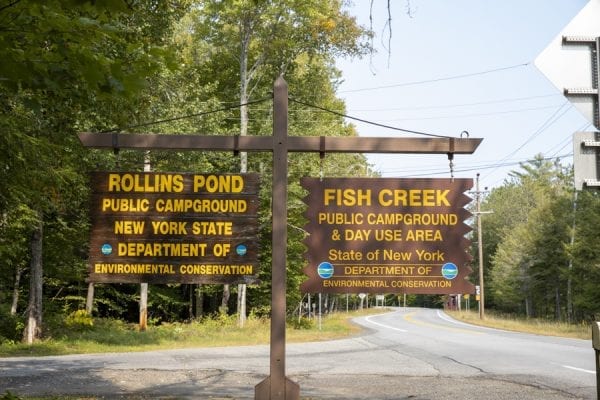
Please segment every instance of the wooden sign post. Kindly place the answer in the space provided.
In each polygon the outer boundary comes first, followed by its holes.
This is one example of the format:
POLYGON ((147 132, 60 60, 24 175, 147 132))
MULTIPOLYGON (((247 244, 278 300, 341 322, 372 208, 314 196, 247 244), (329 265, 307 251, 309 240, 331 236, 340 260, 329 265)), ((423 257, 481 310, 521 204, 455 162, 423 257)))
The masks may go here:
POLYGON ((273 136, 211 136, 189 135, 137 134, 102 133, 79 133, 79 139, 85 147, 110 149, 164 150, 241 151, 267 151, 273 153, 272 240, 272 275, 270 367, 270 375, 255 387, 255 400, 299 400, 299 386, 285 376, 285 335, 287 236, 287 172, 288 152, 345 153, 440 154, 472 154, 483 140, 476 138, 448 138, 442 137, 420 138, 352 137, 307 137, 287 135, 288 95, 287 83, 281 76, 274 83, 274 105, 273 136))

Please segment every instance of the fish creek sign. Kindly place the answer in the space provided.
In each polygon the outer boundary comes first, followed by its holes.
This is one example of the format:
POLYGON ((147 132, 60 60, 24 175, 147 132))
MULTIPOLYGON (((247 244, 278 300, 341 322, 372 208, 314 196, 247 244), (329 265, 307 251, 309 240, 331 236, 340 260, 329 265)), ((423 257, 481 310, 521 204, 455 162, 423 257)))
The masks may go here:
POLYGON ((220 175, 208 174, 113 172, 97 172, 92 174, 92 227, 90 245, 89 282, 156 283, 252 283, 258 273, 257 225, 259 174, 242 174, 220 175))
POLYGON ((309 278, 300 286, 304 292, 357 293, 408 293, 431 294, 475 293, 475 286, 465 279, 472 270, 466 264, 471 258, 466 252, 470 242, 464 235, 472 229, 463 221, 472 215, 464 207, 472 200, 464 193, 474 185, 472 179, 401 179, 379 178, 304 178, 300 183, 310 192, 305 200, 309 208, 305 214, 309 221, 305 227, 310 236, 304 241, 308 247, 305 273, 309 278))

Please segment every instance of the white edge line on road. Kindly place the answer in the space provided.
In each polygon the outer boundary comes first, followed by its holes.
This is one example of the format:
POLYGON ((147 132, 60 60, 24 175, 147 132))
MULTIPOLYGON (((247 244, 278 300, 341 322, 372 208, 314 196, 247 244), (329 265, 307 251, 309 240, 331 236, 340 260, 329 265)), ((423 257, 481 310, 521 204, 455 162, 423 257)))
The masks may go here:
POLYGON ((407 330, 402 329, 393 327, 388 325, 382 324, 371 320, 371 318, 374 316, 369 316, 365 318, 366 321, 370 323, 384 328, 393 330, 401 332, 407 332, 407 330))
POLYGON ((580 368, 570 366, 566 365, 562 365, 563 368, 565 368, 577 371, 582 372, 593 374, 596 374, 596 371, 593 371, 580 368))
MULTIPOLYGON (((478 326, 465 323, 455 320, 448 316, 444 313, 437 309, 437 313, 440 318, 448 322, 460 325, 464 325, 472 327, 476 327, 478 328, 499 331, 504 331, 497 329, 491 328, 478 326)), ((593 371, 567 365, 561 365, 561 367, 572 370, 586 373, 595 374, 596 374, 596 371, 593 371)))
POLYGON ((439 310, 437 310, 437 314, 439 318, 451 323, 458 325, 461 325, 473 328, 476 328, 486 330, 505 332, 511 332, 499 329, 486 327, 478 325, 471 324, 458 321, 448 316, 444 313, 439 310))

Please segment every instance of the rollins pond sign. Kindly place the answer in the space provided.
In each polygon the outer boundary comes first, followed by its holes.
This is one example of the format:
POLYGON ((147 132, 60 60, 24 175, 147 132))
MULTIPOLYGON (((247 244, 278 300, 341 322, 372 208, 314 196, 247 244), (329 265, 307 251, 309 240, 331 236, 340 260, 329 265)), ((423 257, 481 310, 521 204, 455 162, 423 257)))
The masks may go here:
POLYGON ((472 229, 463 221, 472 215, 464 207, 472 200, 463 193, 472 187, 473 179, 402 179, 380 178, 334 178, 328 179, 304 178, 301 185, 310 192, 306 200, 309 209, 305 214, 309 221, 305 227, 310 236, 306 240, 308 265, 304 270, 309 279, 301 285, 304 292, 358 293, 405 293, 440 294, 475 293, 475 286, 465 279, 472 270, 465 264, 471 259, 467 252, 470 242, 464 235, 472 229))
POLYGON ((227 175, 174 173, 98 172, 93 174, 92 215, 92 232, 90 244, 90 282, 207 283, 252 283, 258 273, 257 223, 259 179, 257 174, 231 174, 227 175))

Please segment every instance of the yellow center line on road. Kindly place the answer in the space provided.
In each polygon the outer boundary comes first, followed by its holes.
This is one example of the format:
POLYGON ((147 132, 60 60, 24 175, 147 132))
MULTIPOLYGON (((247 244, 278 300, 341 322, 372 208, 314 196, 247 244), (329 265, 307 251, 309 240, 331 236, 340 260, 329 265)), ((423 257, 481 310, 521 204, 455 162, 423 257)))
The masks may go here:
POLYGON ((472 330, 457 328, 450 327, 443 325, 429 323, 417 320, 413 318, 419 311, 414 311, 416 312, 411 312, 403 316, 403 319, 408 322, 417 325, 436 328, 437 329, 441 329, 456 332, 467 333, 477 335, 481 335, 485 333, 472 330))

